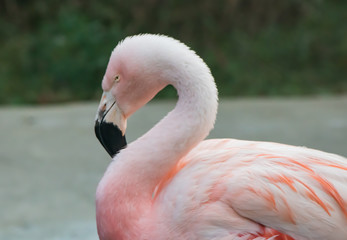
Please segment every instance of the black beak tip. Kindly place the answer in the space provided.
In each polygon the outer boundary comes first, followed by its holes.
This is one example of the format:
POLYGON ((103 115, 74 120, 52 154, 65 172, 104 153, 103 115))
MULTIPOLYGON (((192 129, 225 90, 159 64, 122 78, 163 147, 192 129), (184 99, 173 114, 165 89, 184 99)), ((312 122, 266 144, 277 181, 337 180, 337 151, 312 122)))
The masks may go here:
POLYGON ((126 145, 127 145, 125 136, 123 136, 121 130, 115 125, 114 124, 102 121, 100 122, 96 120, 94 128, 96 136, 102 145, 108 153, 112 158, 122 149, 126 147, 126 145))

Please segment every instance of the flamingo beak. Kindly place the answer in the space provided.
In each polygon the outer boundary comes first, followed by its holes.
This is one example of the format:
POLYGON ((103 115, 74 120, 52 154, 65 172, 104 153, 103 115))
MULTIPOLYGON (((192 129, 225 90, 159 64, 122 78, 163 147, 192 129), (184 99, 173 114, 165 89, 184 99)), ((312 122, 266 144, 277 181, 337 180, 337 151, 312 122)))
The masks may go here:
POLYGON ((125 135, 126 125, 126 121, 114 98, 110 92, 104 92, 97 112, 94 130, 97 138, 108 153, 112 158, 123 148, 127 146, 125 135))

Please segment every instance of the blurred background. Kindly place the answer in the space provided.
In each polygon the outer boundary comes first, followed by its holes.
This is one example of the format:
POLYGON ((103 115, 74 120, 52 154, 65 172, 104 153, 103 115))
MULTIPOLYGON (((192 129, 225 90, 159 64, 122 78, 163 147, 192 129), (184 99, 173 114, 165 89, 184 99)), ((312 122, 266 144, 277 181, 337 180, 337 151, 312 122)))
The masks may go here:
MULTIPOLYGON (((280 0, 188 0, 131 0, 127 1, 57 0, 34 0, 30 1, 18 0, 2 0, 0 6, 0 104, 47 103, 98 99, 100 95, 100 83, 111 51, 121 39, 127 36, 142 33, 157 33, 166 34, 181 40, 195 50, 209 65, 216 80, 222 97, 237 96, 258 96, 327 95, 342 94, 347 92, 347 17, 346 13, 347 2, 343 0, 280 0)), ((169 98, 175 96, 175 92, 170 88, 161 93, 159 97, 169 98)))
MULTIPOLYGON (((106 0, 102 1, 82 0, 1 0, 0 5, 0 215, 0 239, 13 240, 88 240, 97 239, 94 208, 95 189, 107 166, 111 160, 93 134, 96 109, 101 95, 101 81, 111 52, 118 42, 126 36, 142 33, 157 33, 169 35, 184 42, 198 53, 210 67, 217 83, 221 99, 216 125, 209 138, 227 137, 251 140, 272 141, 314 148, 347 156, 347 0, 254 0, 106 0)), ((176 91, 168 86, 155 100, 129 118, 127 133, 128 142, 134 141, 175 106, 176 91)))

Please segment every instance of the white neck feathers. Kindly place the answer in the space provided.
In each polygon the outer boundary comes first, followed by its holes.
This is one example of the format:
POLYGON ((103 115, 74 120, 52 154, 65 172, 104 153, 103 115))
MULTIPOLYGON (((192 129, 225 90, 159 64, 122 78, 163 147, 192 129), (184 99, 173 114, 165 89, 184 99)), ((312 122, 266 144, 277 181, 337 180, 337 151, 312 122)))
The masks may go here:
POLYGON ((140 138, 130 144, 116 156, 114 163, 112 163, 107 171, 117 175, 116 179, 118 186, 124 184, 133 186, 129 191, 140 192, 146 194, 150 197, 152 192, 163 176, 172 169, 179 160, 201 141, 205 138, 213 127, 215 120, 217 111, 218 99, 216 85, 208 67, 199 56, 185 45, 171 38, 162 36, 148 35, 141 35, 129 39, 120 44, 118 54, 126 53, 126 49, 132 49, 138 44, 137 37, 148 42, 147 47, 141 49, 137 56, 138 61, 145 62, 149 68, 154 69, 156 79, 162 83, 173 85, 176 89, 179 97, 176 107, 150 130, 140 138))

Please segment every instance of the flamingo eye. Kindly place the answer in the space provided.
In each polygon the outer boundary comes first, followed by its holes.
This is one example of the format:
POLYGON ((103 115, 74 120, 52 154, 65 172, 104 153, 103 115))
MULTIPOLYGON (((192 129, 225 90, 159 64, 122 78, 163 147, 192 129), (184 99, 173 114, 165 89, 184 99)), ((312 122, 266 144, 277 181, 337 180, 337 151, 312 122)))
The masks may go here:
POLYGON ((119 82, 120 80, 120 76, 119 75, 115 75, 114 80, 115 82, 119 82))

